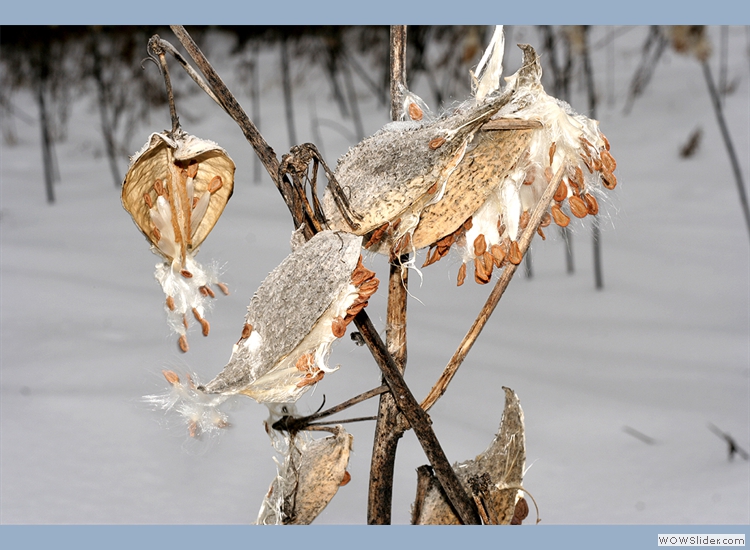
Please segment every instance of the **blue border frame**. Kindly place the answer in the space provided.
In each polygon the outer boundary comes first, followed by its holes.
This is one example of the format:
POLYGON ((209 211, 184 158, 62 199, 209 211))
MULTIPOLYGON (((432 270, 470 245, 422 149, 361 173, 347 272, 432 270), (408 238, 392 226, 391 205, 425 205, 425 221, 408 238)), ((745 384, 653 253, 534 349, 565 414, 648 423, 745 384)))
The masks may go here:
POLYGON ((719 526, 673 525, 626 526, 539 526, 485 526, 423 527, 401 526, 378 527, 370 526, 290 526, 284 527, 248 526, 0 526, 0 535, 4 548, 64 548, 70 546, 79 549, 101 549, 122 550, 158 548, 201 549, 239 544, 244 548, 324 548, 328 550, 350 550, 354 548, 365 550, 431 548, 459 549, 468 545, 473 548, 561 548, 572 547, 578 550, 626 550, 657 547, 657 534, 691 534, 744 535, 747 544, 748 526, 724 525, 719 526))
POLYGON ((380 0, 376 2, 356 3, 351 0, 286 0, 282 3, 253 0, 215 0, 211 2, 188 0, 177 2, 154 2, 150 0, 131 0, 127 2, 110 3, 99 0, 30 0, 22 2, 5 2, 0 17, 0 24, 164 24, 203 25, 236 24, 238 20, 245 24, 426 24, 587 24, 639 25, 644 24, 725 24, 738 25, 750 23, 750 4, 742 0, 713 0, 709 2, 690 2, 639 0, 623 2, 606 2, 602 0, 569 0, 565 2, 547 0, 504 2, 497 0, 477 0, 467 3, 443 0, 380 0))

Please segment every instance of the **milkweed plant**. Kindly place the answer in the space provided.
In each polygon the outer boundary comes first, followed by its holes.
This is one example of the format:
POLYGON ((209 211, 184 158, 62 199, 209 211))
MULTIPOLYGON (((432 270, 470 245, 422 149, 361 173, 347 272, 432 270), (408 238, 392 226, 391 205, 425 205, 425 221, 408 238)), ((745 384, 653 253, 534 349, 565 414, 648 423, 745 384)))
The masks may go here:
MULTIPOLYGON (((122 203, 158 258, 155 276, 163 290, 166 320, 182 352, 189 352, 188 335, 192 324, 209 336, 208 312, 217 293, 229 293, 215 262, 203 267, 196 259, 197 251, 219 219, 233 193, 235 165, 221 145, 181 130, 171 90, 166 54, 172 54, 196 81, 239 126, 263 161, 290 210, 294 225, 291 253, 264 279, 251 298, 226 365, 214 378, 203 383, 192 374, 163 370, 167 391, 144 398, 151 406, 182 418, 191 438, 221 431, 231 423, 221 404, 244 395, 269 408, 265 429, 277 454, 277 474, 266 495, 259 495, 258 524, 306 524, 312 522, 350 477, 347 468, 353 439, 340 424, 321 420, 368 398, 390 394, 403 421, 395 432, 414 429, 431 465, 418 469, 418 489, 412 509, 413 524, 520 524, 527 516, 524 417, 515 391, 504 387, 505 407, 498 432, 485 452, 471 460, 450 466, 433 432, 426 412, 442 394, 527 251, 535 233, 545 239, 544 229, 552 223, 565 228, 573 217, 597 216, 600 202, 616 185, 616 163, 597 121, 575 113, 568 104, 548 95, 542 87, 540 58, 531 45, 520 45, 524 61, 518 72, 503 79, 503 27, 497 27, 472 78, 472 96, 444 113, 436 114, 406 86, 404 71, 392 70, 392 122, 354 146, 330 169, 313 144, 297 146, 279 161, 187 32, 176 25, 173 31, 203 75, 193 68, 169 42, 155 35, 149 42, 149 53, 164 75, 173 123, 171 131, 155 132, 133 157, 122 187, 122 203), (497 272, 496 285, 474 328, 425 401, 419 405, 406 385, 387 342, 383 343, 367 315, 368 300, 381 286, 375 272, 365 267, 364 251, 385 254, 391 262, 391 280, 406 287, 406 273, 434 265, 452 251, 460 262, 457 285, 463 285, 470 266, 477 284, 488 284, 497 272), (305 417, 296 413, 295 401, 337 369, 328 364, 330 350, 353 323, 381 369, 386 384, 337 406, 305 417), (319 201, 315 181, 321 167, 328 181, 319 201), (418 250, 427 249, 425 263, 417 268, 414 258, 418 250), (313 437, 322 430, 329 436, 313 437)), ((405 28, 393 27, 391 67, 403 66, 405 28)), ((388 523, 390 513, 369 512, 369 523, 388 523)), ((390 505, 371 479, 370 499, 390 505)), ((389 308, 399 299, 389 295, 389 308)))

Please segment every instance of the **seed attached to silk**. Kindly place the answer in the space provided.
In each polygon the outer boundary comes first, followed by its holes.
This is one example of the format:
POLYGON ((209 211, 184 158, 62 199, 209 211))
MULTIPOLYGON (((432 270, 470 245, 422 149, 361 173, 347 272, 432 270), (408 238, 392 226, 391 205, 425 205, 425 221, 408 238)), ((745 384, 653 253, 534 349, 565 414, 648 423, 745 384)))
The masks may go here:
POLYGON ((555 223, 561 227, 565 227, 570 223, 570 219, 567 215, 563 213, 559 206, 556 204, 551 207, 551 213, 555 223))
POLYGON ((586 193, 588 194, 584 194, 583 199, 585 200, 588 213, 592 215, 597 215, 599 211, 598 203, 596 199, 593 195, 586 193))
POLYGON ((175 386, 179 384, 180 382, 178 375, 174 372, 169 370, 163 370, 162 373, 167 381, 172 385, 175 386))
POLYGON ((484 254, 486 250, 486 242, 484 234, 479 234, 474 241, 474 252, 475 256, 480 256, 484 254))
POLYGON ((505 252, 502 246, 496 244, 491 247, 490 251, 493 258, 494 265, 499 268, 505 258, 505 252))
POLYGON ((208 192, 212 194, 219 190, 224 185, 220 176, 215 176, 210 182, 208 186, 208 192))
POLYGON ((457 282, 457 286, 461 286, 464 282, 466 277, 466 265, 464 262, 459 269, 458 273, 457 282))
POLYGON ((247 323, 243 326, 243 328, 241 336, 242 339, 247 339, 251 334, 253 330, 253 326, 251 324, 247 323))
POLYGON ((423 112, 421 108, 415 103, 410 103, 408 108, 408 112, 411 119, 415 121, 420 121, 423 117, 423 112))
POLYGON ((185 353, 189 350, 187 339, 185 335, 181 335, 178 341, 179 347, 182 352, 185 353))
POLYGON ((167 296, 166 300, 166 304, 168 308, 171 312, 175 310, 175 306, 174 299, 172 296, 167 296))
POLYGON ((338 338, 342 337, 346 333, 346 329, 347 325, 343 318, 339 316, 334 319, 332 323, 332 332, 335 337, 338 338))
POLYGON ((569 204, 571 212, 578 218, 583 218, 587 216, 589 212, 586 203, 578 196, 574 195, 569 198, 569 204))
POLYGON ((432 151, 442 146, 446 141, 447 140, 443 137, 439 137, 432 139, 429 143, 429 147, 432 151))
POLYGON ((561 202, 566 198, 568 193, 568 189, 564 180, 561 180, 553 197, 554 201, 561 202))
POLYGON ((510 246, 508 257, 509 261, 515 265, 520 264, 523 258, 517 241, 511 241, 510 246))

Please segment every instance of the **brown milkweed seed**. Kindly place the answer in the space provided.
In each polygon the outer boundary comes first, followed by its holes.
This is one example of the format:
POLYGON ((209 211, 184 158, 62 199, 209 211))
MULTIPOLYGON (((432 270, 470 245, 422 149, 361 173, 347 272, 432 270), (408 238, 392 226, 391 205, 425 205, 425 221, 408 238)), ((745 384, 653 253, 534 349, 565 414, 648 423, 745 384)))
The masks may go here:
POLYGON ((172 385, 175 386, 179 384, 180 382, 178 375, 175 372, 167 370, 163 370, 162 373, 167 381, 172 385))
POLYGON ((205 337, 209 335, 210 330, 210 326, 209 322, 205 319, 201 319, 200 322, 202 329, 202 335, 205 337))
POLYGON ((222 292, 225 295, 229 295, 229 290, 226 284, 225 284, 221 282, 216 283, 216 284, 222 292))
POLYGON ((494 260, 491 252, 487 251, 482 256, 482 260, 484 264, 484 268, 490 277, 493 270, 494 264, 494 260))
POLYGON ((183 277, 186 278, 192 278, 193 276, 191 272, 186 269, 182 269, 180 272, 183 277))
POLYGON ((491 247, 490 251, 493 258, 494 265, 499 268, 505 258, 505 252, 502 246, 496 244, 491 247))
POLYGON ((461 286, 464 283, 466 275, 466 265, 464 262, 459 269, 458 273, 457 282, 457 286, 461 286))
POLYGON ((332 323, 332 334, 337 338, 343 337, 346 332, 346 324, 343 318, 339 316, 334 319, 332 323))
POLYGON ((569 181, 573 184, 575 184, 578 188, 582 189, 584 185, 584 179, 582 171, 578 165, 576 165, 574 171, 569 176, 569 181))
POLYGON ((557 225, 561 227, 565 227, 570 223, 570 218, 566 215, 565 215, 557 204, 556 204, 551 207, 551 211, 552 217, 557 225))
POLYGON ((573 196, 579 196, 581 192, 581 190, 579 186, 571 180, 570 182, 569 180, 569 185, 573 196))
POLYGON ((487 273, 484 266, 484 262, 482 258, 478 257, 474 259, 475 281, 479 284, 485 284, 489 282, 491 275, 487 273))
POLYGON ((543 240, 546 240, 546 237, 543 231, 541 226, 537 227, 537 232, 543 240))
POLYGON ((530 214, 528 210, 525 210, 521 215, 519 221, 519 227, 520 229, 524 229, 527 227, 530 220, 530 214))
POLYGON ((605 149, 600 152, 600 156, 602 163, 603 169, 608 172, 613 172, 616 168, 616 162, 613 156, 605 149))
POLYGON ((552 165, 556 149, 556 142, 552 142, 552 143, 549 150, 549 164, 552 165))
POLYGON ((192 308, 192 312, 196 320, 200 322, 202 318, 202 317, 196 307, 192 308))
POLYGON ((604 142, 605 148, 608 152, 610 149, 610 144, 607 138, 602 133, 601 136, 604 142))
POLYGON ((351 480, 351 474, 347 471, 345 469, 344 475, 339 485, 340 486, 342 487, 348 484, 351 480))
POLYGON ((299 370, 303 372, 307 372, 313 366, 314 362, 314 358, 313 354, 307 353, 309 354, 304 354, 299 357, 294 366, 299 370))
POLYGON ((247 339, 251 334, 253 330, 253 326, 251 324, 247 323, 243 326, 242 334, 241 332, 241 338, 243 339, 247 339))
POLYGON ((181 335, 178 341, 179 347, 182 352, 185 353, 187 352, 189 348, 186 336, 185 335, 181 335))
POLYGON ((523 258, 517 241, 512 241, 510 245, 508 257, 509 261, 515 265, 520 264, 523 258))
POLYGON ((154 227, 152 231, 152 233, 156 241, 159 242, 161 239, 161 234, 158 228, 156 227, 154 227))
POLYGON ((588 209, 585 202, 579 196, 573 195, 568 200, 571 212, 578 218, 585 218, 588 214, 588 209))
POLYGON ((545 212, 542 216, 541 220, 540 227, 546 227, 550 225, 551 221, 551 217, 549 213, 550 212, 545 212))
POLYGON ((533 166, 528 169, 523 182, 524 185, 531 185, 535 181, 536 175, 536 171, 533 166))
POLYGON ((146 205, 149 209, 153 208, 153 202, 149 193, 144 193, 144 200, 146 205))
POLYGON ((410 103, 408 108, 408 112, 411 119, 417 121, 422 120, 423 116, 423 112, 421 108, 415 103, 410 103))
POLYGON ((197 423, 193 420, 191 420, 188 425, 189 436, 192 438, 197 438, 199 434, 199 427, 197 423))
POLYGON ((194 196, 192 202, 192 209, 195 209, 199 201, 199 198, 196 196, 194 196))
POLYGON ((175 305, 174 300, 172 296, 167 296, 166 300, 166 304, 167 306, 170 311, 174 311, 175 307, 175 305))
POLYGON ((187 177, 191 178, 195 178, 196 175, 198 170, 198 163, 194 163, 189 165, 186 171, 187 175, 187 177))
POLYGON ((544 176, 547 183, 551 182, 553 175, 552 169, 549 166, 545 168, 544 172, 544 176))
POLYGON ((475 256, 480 256, 484 254, 486 250, 486 242, 484 234, 479 234, 474 241, 474 252, 475 256))
POLYGON ((439 137, 432 139, 429 143, 429 147, 432 151, 442 146, 446 141, 447 140, 443 137, 439 137))
POLYGON ((466 231, 470 230, 473 226, 473 224, 472 217, 470 217, 464 222, 463 227, 463 229, 466 231))
POLYGON ((210 182, 208 186, 208 192, 212 194, 219 190, 224 185, 220 176, 215 176, 210 182))
POLYGON ((428 194, 434 194, 437 192, 438 188, 438 184, 436 181, 430 188, 428 191, 428 194))
POLYGON ((381 241, 390 224, 386 223, 381 226, 375 230, 373 232, 371 236, 365 245, 364 244, 365 249, 368 249, 375 244, 381 241))
POLYGON ((165 190, 162 182, 160 179, 156 179, 154 183, 153 187, 158 196, 162 196, 165 194, 165 190))
POLYGON ((554 200, 559 202, 564 200, 567 196, 568 190, 564 180, 561 180, 555 193, 553 197, 554 200))
POLYGON ((603 171, 602 176, 603 184, 606 188, 611 190, 615 188, 617 184, 617 179, 615 175, 610 172, 603 171))
POLYGON ((588 213, 592 215, 597 215, 599 210, 598 203, 596 199, 593 195, 587 193, 583 195, 583 199, 585 200, 588 213))

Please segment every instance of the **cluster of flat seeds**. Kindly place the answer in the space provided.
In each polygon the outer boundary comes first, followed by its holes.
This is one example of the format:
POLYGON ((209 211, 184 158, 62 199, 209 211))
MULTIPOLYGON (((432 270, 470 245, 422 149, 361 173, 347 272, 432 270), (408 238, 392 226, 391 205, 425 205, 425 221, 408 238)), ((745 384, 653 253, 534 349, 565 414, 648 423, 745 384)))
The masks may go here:
POLYGON ((179 336, 179 347, 185 353, 188 349, 187 337, 188 319, 192 316, 200 324, 203 335, 208 336, 210 326, 205 317, 208 300, 215 297, 214 285, 223 293, 228 294, 227 286, 219 281, 216 269, 206 269, 194 259, 198 248, 216 223, 232 193, 235 166, 224 150, 215 143, 182 133, 175 136, 165 134, 153 134, 142 150, 134 156, 123 184, 122 197, 123 205, 151 244, 154 251, 165 259, 164 263, 157 264, 155 276, 166 294, 165 306, 169 324, 179 336))
MULTIPOLYGON (((518 265, 523 259, 518 240, 522 231, 526 228, 536 204, 557 171, 563 169, 563 177, 554 196, 554 201, 537 231, 545 239, 543 228, 553 222, 562 227, 568 226, 572 216, 579 218, 599 214, 598 196, 603 188, 613 190, 617 183, 614 173, 616 163, 609 150, 609 142, 599 130, 597 122, 572 112, 570 107, 547 95, 540 84, 541 71, 536 54, 531 47, 525 46, 524 69, 509 79, 508 87, 514 86, 513 98, 498 112, 497 119, 536 122, 539 126, 514 135, 506 131, 497 132, 498 151, 503 149, 512 156, 500 162, 489 148, 477 146, 478 152, 473 155, 473 162, 482 166, 483 170, 464 168, 468 154, 452 176, 461 180, 487 173, 483 201, 455 230, 431 243, 424 266, 429 265, 445 257, 454 243, 461 249, 463 261, 458 273, 457 285, 462 285, 467 275, 467 265, 473 263, 475 281, 480 284, 489 283, 494 268, 501 268, 510 263, 518 265)), ((466 215, 468 210, 452 209, 466 215)), ((456 181, 457 186, 466 185, 456 181)), ((488 131, 477 135, 493 133, 488 131)))
POLYGON ((333 369, 326 365, 332 343, 345 334, 347 326, 367 304, 369 298, 377 289, 379 283, 374 273, 363 266, 361 256, 361 239, 355 235, 327 230, 316 235, 289 255, 263 282, 252 298, 239 340, 234 346, 230 360, 221 373, 200 389, 208 393, 231 394, 243 393, 262 403, 292 403, 333 369), (315 277, 308 276, 311 271, 316 273, 315 277))

